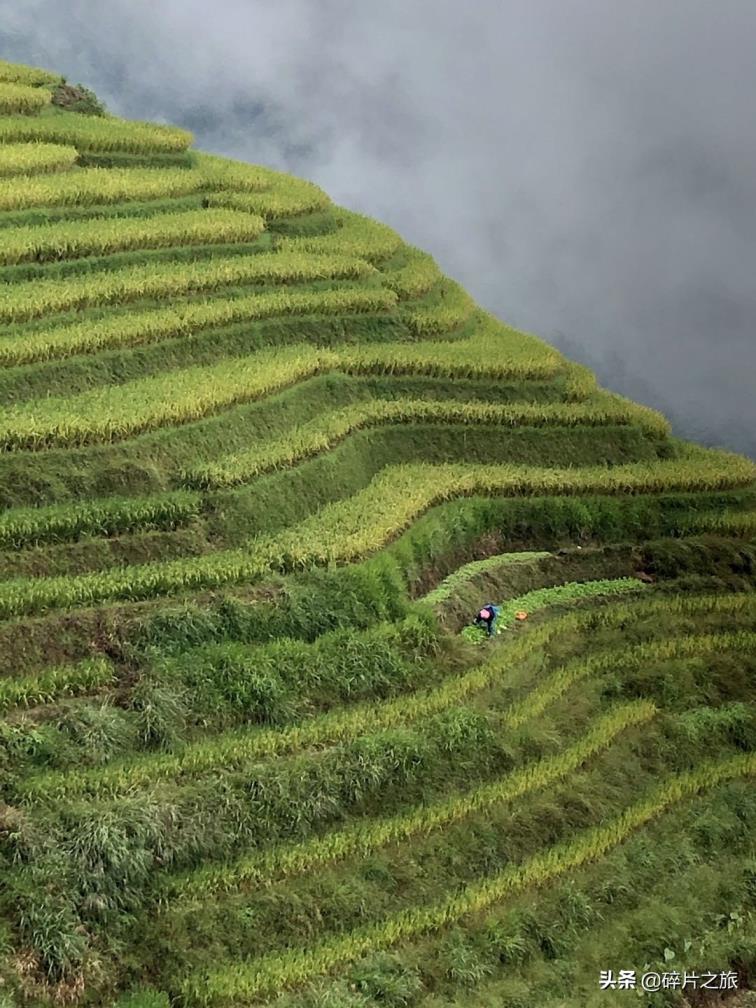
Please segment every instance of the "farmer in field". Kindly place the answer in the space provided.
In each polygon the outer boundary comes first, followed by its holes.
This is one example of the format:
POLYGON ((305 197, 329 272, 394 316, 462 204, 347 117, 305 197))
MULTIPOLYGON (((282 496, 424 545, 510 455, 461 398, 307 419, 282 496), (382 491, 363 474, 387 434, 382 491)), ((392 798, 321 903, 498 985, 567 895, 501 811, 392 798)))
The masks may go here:
POLYGON ((485 628, 489 637, 493 636, 495 632, 495 626, 497 618, 499 614, 499 607, 489 602, 479 611, 473 622, 478 627, 485 628))

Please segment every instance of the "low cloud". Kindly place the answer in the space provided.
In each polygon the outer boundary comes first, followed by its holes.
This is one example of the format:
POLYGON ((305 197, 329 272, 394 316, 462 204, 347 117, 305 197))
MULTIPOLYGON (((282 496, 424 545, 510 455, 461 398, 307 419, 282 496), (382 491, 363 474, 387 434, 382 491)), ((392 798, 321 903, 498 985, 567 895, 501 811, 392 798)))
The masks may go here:
POLYGON ((442 266, 499 317, 538 334, 596 369, 605 385, 666 411, 680 435, 756 455, 756 299, 753 276, 756 241, 756 122, 751 111, 756 82, 756 5, 746 0, 715 6, 707 0, 638 0, 631 4, 601 0, 421 0, 355 4, 340 0, 219 0, 213 5, 195 0, 19 1, 16 10, 4 12, 0 41, 4 57, 53 68, 92 87, 118 114, 179 123, 195 130, 200 147, 280 167, 320 182, 336 201, 387 221, 409 241, 431 251, 442 266))

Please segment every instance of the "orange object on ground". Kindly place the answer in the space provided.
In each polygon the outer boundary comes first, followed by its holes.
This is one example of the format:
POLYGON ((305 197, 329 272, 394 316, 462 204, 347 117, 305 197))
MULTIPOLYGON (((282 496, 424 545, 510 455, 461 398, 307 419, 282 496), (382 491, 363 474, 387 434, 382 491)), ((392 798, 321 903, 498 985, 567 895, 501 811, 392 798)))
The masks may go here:
POLYGON ((515 613, 515 619, 522 621, 528 619, 528 613, 524 611, 519 611, 515 613))

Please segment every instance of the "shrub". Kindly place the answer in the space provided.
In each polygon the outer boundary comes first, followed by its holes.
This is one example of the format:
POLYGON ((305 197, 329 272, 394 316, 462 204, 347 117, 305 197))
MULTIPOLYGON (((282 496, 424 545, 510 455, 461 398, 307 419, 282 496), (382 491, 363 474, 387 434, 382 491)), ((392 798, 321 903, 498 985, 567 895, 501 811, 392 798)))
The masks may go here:
POLYGON ((80 84, 75 85, 62 81, 52 93, 52 104, 68 111, 91 116, 104 116, 107 112, 104 103, 97 97, 93 91, 80 84))

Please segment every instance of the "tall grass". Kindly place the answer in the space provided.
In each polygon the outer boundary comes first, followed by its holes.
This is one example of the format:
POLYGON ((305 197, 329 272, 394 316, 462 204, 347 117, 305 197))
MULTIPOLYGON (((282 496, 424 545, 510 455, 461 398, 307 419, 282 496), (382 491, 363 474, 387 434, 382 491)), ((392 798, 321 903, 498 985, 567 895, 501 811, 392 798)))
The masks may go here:
POLYGON ((374 925, 369 925, 344 935, 336 935, 313 947, 289 950, 264 956, 245 963, 223 963, 209 973, 189 975, 182 984, 182 993, 200 1005, 221 1007, 279 992, 334 970, 361 956, 443 928, 529 887, 540 885, 588 862, 599 858, 672 805, 722 782, 756 773, 756 754, 750 753, 701 764, 692 771, 668 778, 641 800, 604 825, 591 828, 551 848, 436 903, 400 912, 374 925))
MULTIPOLYGON (((48 773, 26 779, 21 786, 26 794, 39 798, 80 793, 117 792, 128 787, 142 787, 160 780, 200 774, 218 765, 239 766, 252 759, 273 757, 307 747, 351 740, 368 731, 383 729, 426 717, 460 703, 470 696, 488 688, 500 677, 503 670, 543 646, 564 627, 579 625, 577 621, 566 625, 558 620, 532 630, 506 648, 497 649, 489 661, 460 676, 454 675, 443 681, 438 687, 378 703, 371 702, 337 710, 280 730, 254 729, 231 731, 188 747, 183 753, 150 756, 90 772, 60 774, 48 773)), ((594 583, 593 597, 620 597, 646 588, 642 582, 627 578, 594 583)), ((571 596, 585 598, 586 585, 576 584, 551 589, 551 596, 539 595, 538 600, 541 609, 568 602, 571 596)), ((535 612, 527 594, 516 601, 535 612)))
POLYGON ((499 554, 473 561, 460 567, 438 584, 435 588, 419 600, 424 603, 430 605, 437 605, 447 600, 453 596, 464 586, 475 577, 511 564, 530 564, 549 557, 551 553, 543 551, 522 551, 505 554, 499 554))
POLYGON ((309 871, 335 860, 353 856, 366 857, 383 845, 403 842, 415 836, 424 835, 491 806, 512 801, 534 790, 546 787, 578 768, 591 757, 610 744, 622 731, 650 720, 656 713, 655 705, 647 701, 636 701, 616 708, 594 722, 586 733, 574 744, 555 756, 544 759, 495 781, 458 796, 419 807, 403 815, 364 822, 359 821, 321 837, 269 849, 224 866, 206 868, 167 880, 168 890, 182 898, 192 899, 235 889, 243 883, 267 885, 277 878, 309 871))

